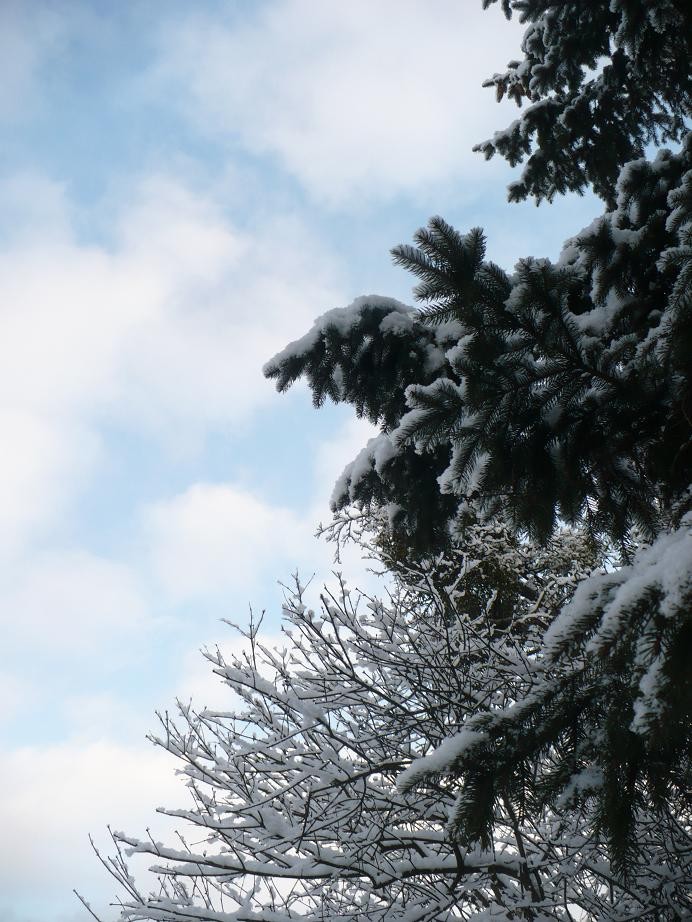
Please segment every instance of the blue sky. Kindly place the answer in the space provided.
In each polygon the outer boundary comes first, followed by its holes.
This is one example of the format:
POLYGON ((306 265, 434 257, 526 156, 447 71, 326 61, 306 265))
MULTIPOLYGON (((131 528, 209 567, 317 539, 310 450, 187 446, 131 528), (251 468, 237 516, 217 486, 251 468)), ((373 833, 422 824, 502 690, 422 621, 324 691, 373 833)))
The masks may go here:
MULTIPOLYGON (((490 257, 509 269, 520 255, 557 255, 562 240, 589 222, 600 209, 592 199, 569 198, 548 207, 506 205, 507 166, 472 155, 470 147, 517 116, 512 104, 497 106, 480 81, 519 53, 520 28, 469 0, 355 0, 347 4, 321 0, 60 2, 6 0, 0 7, 0 411, 5 439, 0 462, 0 610, 3 621, 0 685, 1 789, 0 917, 7 922, 73 922, 84 917, 70 892, 76 886, 103 912, 114 888, 89 851, 87 833, 106 845, 106 823, 136 833, 156 824, 156 805, 183 806, 186 797, 166 757, 143 739, 159 709, 181 695, 205 703, 223 697, 197 651, 204 643, 235 643, 222 618, 245 621, 249 604, 267 608, 268 634, 278 632, 282 580, 296 569, 329 580, 332 551, 313 538, 316 523, 327 518, 332 483, 370 431, 344 407, 314 411, 304 387, 280 397, 261 376, 262 364, 324 311, 371 292, 410 300, 411 279, 391 266, 387 250, 410 236, 431 214, 440 213, 462 230, 480 224, 488 231, 490 257)), ((362 562, 345 565, 352 582, 367 580, 362 562)))

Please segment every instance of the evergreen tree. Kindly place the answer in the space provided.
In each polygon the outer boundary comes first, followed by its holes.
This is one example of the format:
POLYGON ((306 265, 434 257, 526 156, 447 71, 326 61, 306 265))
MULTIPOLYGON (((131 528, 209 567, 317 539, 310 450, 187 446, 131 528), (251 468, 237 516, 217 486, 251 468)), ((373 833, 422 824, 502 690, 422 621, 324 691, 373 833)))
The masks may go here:
POLYGON ((393 257, 421 278, 414 295, 425 306, 419 312, 384 298, 361 298, 348 308, 333 310, 319 318, 312 330, 270 361, 264 369, 282 391, 304 374, 318 406, 328 397, 353 404, 357 412, 380 424, 382 432, 345 471, 333 495, 333 505, 387 506, 394 525, 404 530, 411 545, 440 542, 470 497, 488 514, 509 513, 517 528, 547 538, 558 517, 568 522, 586 521, 593 532, 624 541, 634 523, 651 538, 668 519, 680 520, 692 475, 692 389, 689 357, 692 351, 692 142, 688 137, 680 153, 661 152, 655 161, 639 160, 624 167, 618 187, 618 206, 567 243, 557 264, 535 259, 521 260, 512 276, 484 259, 484 237, 478 228, 462 236, 438 217, 416 235, 417 247, 396 247, 393 257))
POLYGON ((510 198, 546 198, 591 184, 606 202, 606 214, 567 243, 558 262, 525 258, 511 274, 485 260, 485 241, 479 228, 463 236, 437 217, 393 257, 418 277, 418 310, 374 296, 330 312, 265 367, 282 390, 304 374, 319 407, 326 399, 349 402, 382 430, 346 469, 334 492, 335 535, 364 522, 376 534, 376 555, 393 574, 389 599, 358 600, 343 583, 311 611, 300 585, 287 597, 288 649, 282 653, 263 648, 251 626, 248 655, 227 662, 217 650, 207 658, 243 704, 223 714, 181 706, 179 725, 165 716, 158 743, 183 763, 194 801, 189 809, 170 811, 205 838, 176 848, 116 833, 118 853, 106 864, 125 890, 122 919, 290 922, 298 917, 340 920, 607 919, 678 920, 692 916, 692 811, 690 805, 692 694, 689 660, 692 643, 692 143, 684 125, 690 111, 688 6, 675 2, 501 0, 528 23, 523 60, 489 81, 498 91, 532 103, 519 121, 480 149, 528 163, 510 198), (121 845, 156 858, 160 890, 142 894, 127 868, 121 845), (647 161, 643 146, 657 140, 683 142, 647 161), (619 559, 604 558, 603 548, 617 547, 619 559))
MULTIPOLYGON (((495 75, 484 84, 495 87, 498 100, 506 94, 520 105, 525 100, 530 104, 519 120, 475 148, 490 158, 497 152, 514 165, 527 159, 521 178, 510 186, 510 200, 519 201, 531 196, 550 201, 558 194, 590 187, 614 208, 616 182, 624 163, 643 157, 647 143, 682 140, 687 131, 686 121, 692 113, 692 12, 686 0, 556 0, 500 0, 508 19, 515 10, 528 25, 522 42, 523 60, 510 62, 506 71, 495 75)), ((484 9, 499 0, 483 0, 484 9)))
POLYGON ((690 700, 692 696, 689 657, 692 646, 692 520, 685 527, 666 534, 638 552, 632 564, 588 577, 578 586, 574 596, 546 632, 539 657, 527 688, 516 700, 491 712, 473 715, 464 726, 473 736, 462 752, 454 753, 441 766, 439 758, 423 759, 408 773, 411 780, 405 789, 439 783, 440 774, 461 781, 450 823, 450 834, 461 843, 488 841, 496 830, 494 810, 501 797, 510 797, 522 819, 550 805, 565 817, 580 811, 596 837, 607 842, 611 863, 621 882, 641 881, 641 874, 660 875, 662 906, 647 905, 644 919, 687 919, 692 911, 692 813, 690 806, 690 700), (667 890, 663 881, 675 878, 680 884, 667 890))
MULTIPOLYGON (((668 2, 502 2, 506 13, 516 10, 530 23, 523 43, 524 59, 490 81, 499 91, 533 103, 518 122, 480 147, 488 156, 498 151, 514 164, 529 156, 521 181, 510 187, 510 199, 546 198, 590 185, 607 202, 606 214, 566 243, 559 261, 525 258, 511 275, 485 260, 482 231, 459 234, 438 217, 416 235, 416 247, 396 247, 393 258, 419 276, 417 313, 391 301, 361 299, 349 308, 324 315, 310 333, 273 359, 264 370, 283 389, 305 374, 318 405, 327 397, 350 402, 382 429, 345 471, 333 496, 334 508, 385 509, 394 536, 411 549, 444 546, 476 512, 487 522, 506 515, 516 532, 545 542, 561 520, 583 525, 595 539, 605 537, 619 545, 622 560, 610 575, 589 579, 549 633, 529 690, 507 706, 472 720, 476 740, 441 768, 462 785, 452 830, 462 844, 488 840, 502 790, 528 811, 565 804, 588 806, 593 835, 604 837, 621 878, 631 878, 655 845, 656 833, 646 817, 657 815, 662 828, 675 829, 675 848, 657 861, 692 878, 691 760, 692 686, 689 672, 692 632, 692 141, 684 120, 691 115, 689 49, 692 22, 688 4, 668 2), (652 162, 643 155, 647 142, 682 141, 678 151, 662 150, 652 162)), ((408 784, 428 784, 440 771, 440 760, 409 775, 408 784)), ((682 918, 691 908, 680 901, 670 907, 671 918, 682 918)))
POLYGON ((460 329, 456 323, 428 325, 418 313, 391 298, 358 298, 350 307, 333 309, 318 319, 308 334, 288 346, 265 366, 265 374, 276 379, 278 389, 284 391, 303 375, 308 378, 316 408, 328 399, 353 405, 358 415, 379 425, 382 433, 370 442, 339 478, 331 498, 334 511, 355 505, 362 511, 385 510, 395 533, 405 533, 405 542, 421 550, 443 547, 448 541, 447 521, 454 517, 459 500, 440 491, 437 478, 449 464, 450 446, 441 443, 422 457, 413 444, 395 441, 394 434, 407 410, 406 389, 411 384, 432 384, 448 369, 447 353, 458 341, 460 329))

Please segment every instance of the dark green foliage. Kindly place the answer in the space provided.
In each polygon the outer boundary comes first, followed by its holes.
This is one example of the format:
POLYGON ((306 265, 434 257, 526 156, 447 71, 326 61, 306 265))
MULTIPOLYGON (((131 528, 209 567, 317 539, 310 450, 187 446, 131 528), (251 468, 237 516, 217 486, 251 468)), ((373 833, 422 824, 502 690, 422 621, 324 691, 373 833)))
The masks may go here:
MULTIPOLYGON (((482 232, 461 235, 438 218, 416 236, 417 248, 397 247, 394 258, 419 276, 416 295, 427 307, 417 315, 403 314, 400 304, 379 302, 376 314, 356 303, 348 325, 341 314, 325 316, 310 335, 272 363, 270 373, 279 378, 288 355, 305 350, 291 373, 305 372, 319 400, 332 393, 379 421, 383 431, 347 470, 334 505, 386 510, 398 560, 440 547, 452 530, 464 546, 464 522, 476 515, 508 519, 514 529, 545 541, 562 518, 621 542, 624 554, 635 552, 637 530, 659 541, 634 557, 634 563, 586 581, 550 630, 531 683, 515 703, 471 717, 464 726, 483 734, 445 773, 461 785, 449 832, 463 846, 491 847, 499 818, 513 814, 518 832, 544 809, 552 809, 607 843, 611 862, 625 884, 645 866, 658 868, 650 883, 654 916, 675 919, 692 911, 687 893, 692 853, 690 727, 692 723, 692 552, 688 535, 692 472, 690 239, 692 147, 688 138, 681 152, 630 164, 619 179, 618 206, 568 243, 558 264, 532 259, 521 260, 513 277, 485 261, 482 232), (408 359, 415 354, 419 364, 407 380, 408 359), (400 349, 399 362, 387 352, 400 349)), ((509 611, 497 609, 497 625, 519 627, 509 611)))
MULTIPOLYGON (((692 830, 690 823, 692 692, 692 554, 687 516, 692 478, 690 379, 692 360, 689 236, 692 216, 689 191, 692 146, 688 138, 681 153, 629 165, 620 178, 618 208, 569 243, 558 266, 528 259, 518 265, 510 296, 503 302, 458 301, 456 316, 463 327, 463 345, 449 359, 459 382, 457 415, 444 416, 451 404, 448 379, 408 390, 411 412, 400 428, 422 447, 440 440, 444 426, 453 445, 450 483, 465 496, 474 477, 475 500, 490 514, 509 513, 514 524, 545 538, 558 517, 587 523, 592 529, 623 542, 634 525, 662 538, 627 567, 584 585, 583 592, 549 632, 548 658, 527 695, 509 709, 470 722, 488 736, 449 769, 463 783, 451 829, 462 843, 490 842, 498 799, 506 793, 524 818, 546 806, 584 810, 585 823, 607 839, 614 868, 627 880, 643 858, 692 873, 692 830), (675 830, 673 852, 651 832, 651 812, 663 828, 675 830), (480 475, 473 472, 479 456, 485 459, 480 475)), ((683 889, 673 901, 682 915, 692 909, 683 889)), ((436 261, 428 256, 427 272, 438 271, 436 261)), ((444 290, 439 297, 447 305, 452 301, 444 290)))
MULTIPOLYGON (((429 349, 438 347, 436 332, 427 329, 418 316, 397 302, 374 297, 358 299, 351 309, 337 309, 324 315, 307 336, 293 344, 265 365, 264 372, 267 377, 275 379, 278 391, 286 391, 301 375, 306 378, 312 391, 314 406, 321 407, 326 399, 353 404, 358 416, 381 425, 384 431, 389 431, 396 426, 406 408, 404 390, 411 383, 430 383, 436 376, 439 366, 429 361, 429 349), (382 328, 383 320, 393 318, 401 323, 382 328), (386 390, 381 387, 386 380, 386 390)), ((454 339, 449 336, 445 339, 450 346, 454 339)), ((443 360, 443 349, 439 354, 439 361, 443 360)))
MULTIPOLYGON (((358 414, 379 425, 385 434, 396 428, 407 408, 405 393, 409 384, 431 384, 446 365, 445 352, 457 342, 458 328, 454 325, 430 327, 418 313, 391 300, 363 297, 350 308, 331 311, 318 320, 312 331, 269 362, 264 370, 268 377, 276 379, 278 390, 285 390, 303 374, 312 388, 314 405, 321 406, 327 398, 352 404, 358 414)), ((454 517, 458 503, 457 498, 440 493, 437 479, 449 464, 450 446, 446 444, 439 446, 422 458, 411 444, 390 450, 384 460, 378 461, 367 448, 346 471, 331 501, 335 510, 353 503, 365 511, 388 506, 393 527, 405 534, 408 542, 420 551, 447 544, 446 523, 454 517), (405 483, 411 485, 406 501, 402 501, 400 490, 405 483), (357 477, 350 474, 357 467, 357 477)))
POLYGON ((692 478, 691 315, 688 280, 692 272, 690 189, 692 143, 688 140, 679 154, 661 153, 654 163, 642 160, 628 166, 620 179, 618 207, 568 243, 558 264, 532 259, 521 260, 512 277, 484 259, 484 237, 478 228, 463 236, 437 217, 415 236, 416 247, 396 247, 393 258, 421 279, 414 294, 425 305, 419 314, 406 313, 396 301, 358 302, 350 309, 326 313, 309 335, 274 358, 265 371, 284 389, 304 373, 318 406, 328 397, 352 403, 358 413, 380 424, 393 446, 386 464, 357 465, 362 481, 351 477, 335 499, 337 509, 353 501, 362 508, 397 503, 395 522, 417 547, 440 545, 448 527, 470 498, 488 515, 508 514, 516 528, 545 540, 558 520, 586 523, 592 532, 623 542, 634 525, 653 537, 668 509, 678 509, 692 478), (427 467, 414 456, 414 449, 428 457, 427 467))
POLYGON ((428 302, 428 318, 455 318, 462 328, 459 346, 447 357, 454 374, 427 385, 413 385, 408 392, 409 414, 403 418, 397 435, 413 440, 422 449, 446 439, 454 448, 447 484, 463 496, 474 490, 490 515, 504 508, 518 527, 545 539, 558 517, 573 522, 584 519, 594 531, 622 542, 633 523, 652 536, 657 531, 660 512, 684 492, 692 479, 690 374, 692 350, 689 289, 690 253, 685 241, 690 232, 689 192, 692 146, 689 139, 680 155, 662 154, 653 164, 643 160, 629 166, 621 179, 618 207, 570 243, 557 266, 545 260, 523 259, 511 280, 493 265, 482 264, 482 235, 476 229, 464 238, 434 218, 423 246, 398 249, 394 258, 425 280, 415 293, 428 302))
POLYGON ((655 513, 646 506, 647 491, 630 473, 638 447, 631 429, 633 410, 630 383, 618 367, 618 356, 612 358, 598 341, 583 343, 575 318, 575 308, 584 310, 584 280, 568 270, 527 259, 518 266, 510 299, 457 300, 456 310, 463 327, 463 341, 450 360, 458 385, 442 379, 427 386, 413 386, 408 393, 412 412, 403 419, 399 433, 424 448, 445 438, 454 446, 449 483, 461 495, 476 494, 487 512, 508 511, 517 526, 544 538, 552 532, 556 515, 573 522, 587 508, 597 530, 616 531, 621 538, 628 518, 649 522, 655 513), (619 440, 604 452, 602 435, 612 418, 624 420, 619 440))
MULTIPOLYGON (((386 510, 389 532, 379 536, 383 548, 390 539, 400 562, 464 539, 467 521, 508 522, 516 540, 547 542, 561 521, 585 527, 595 542, 612 541, 620 553, 601 574, 585 580, 532 655, 532 681, 513 701, 478 713, 463 724, 475 740, 440 773, 439 759, 409 775, 421 783, 460 785, 449 833, 463 846, 491 847, 500 815, 519 831, 545 808, 580 824, 593 841, 604 841, 620 878, 651 886, 650 920, 692 917, 692 758, 692 255, 692 163, 690 50, 692 7, 683 2, 501 0, 506 16, 516 10, 529 25, 523 44, 524 59, 490 81, 499 93, 532 103, 520 120, 478 148, 526 164, 521 180, 510 187, 510 199, 551 199, 558 193, 592 187, 608 204, 603 216, 566 243, 558 263, 527 257, 510 274, 486 260, 482 230, 461 234, 437 217, 392 256, 417 277, 418 314, 381 299, 372 315, 357 301, 346 325, 338 311, 324 316, 309 335, 267 366, 281 389, 305 373, 318 405, 328 396, 351 403, 383 431, 346 471, 335 497, 336 509, 353 504, 368 513, 386 510), (679 148, 646 160, 645 145, 663 140, 681 142, 679 148)), ((518 628, 510 612, 501 611, 498 623, 518 628)), ((527 870, 525 885, 535 903, 540 900, 527 870)))
POLYGON ((393 248, 392 253, 395 263, 404 267, 419 277, 421 281, 414 289, 414 298, 424 305, 421 314, 427 320, 434 322, 458 319, 469 309, 483 310, 503 303, 510 293, 511 285, 505 272, 493 263, 485 263, 485 239, 481 228, 475 228, 465 235, 460 234, 440 217, 430 219, 428 227, 420 229, 414 236, 415 246, 403 245, 393 248))
MULTIPOLYGON (((491 78, 483 85, 495 87, 498 99, 506 95, 521 105, 524 99, 531 104, 518 121, 475 148, 490 157, 499 152, 512 166, 527 160, 520 180, 510 185, 509 199, 516 202, 531 196, 550 201, 557 194, 591 188, 613 208, 617 178, 623 164, 643 156, 647 143, 680 140, 686 132, 685 120, 692 116, 692 8, 686 0, 559 0, 501 0, 507 17, 515 10, 528 25, 522 44, 523 60, 510 62, 506 71, 491 78)), ((498 0, 483 0, 484 9, 498 0)))
MULTIPOLYGON (((490 834, 498 791, 505 791, 530 816, 548 803, 561 810, 585 809, 597 833, 607 837, 614 868, 625 879, 632 876, 643 852, 650 848, 662 864, 692 873, 692 829, 690 824, 692 687, 689 665, 692 652, 692 577, 675 586, 665 569, 673 559, 692 561, 688 528, 661 538, 631 566, 586 580, 546 635, 546 659, 534 678, 532 691, 512 706, 474 718, 466 725, 486 735, 457 759, 451 771, 464 782, 452 822, 454 833, 462 843, 490 834), (678 850, 663 852, 649 828, 652 814, 661 830, 673 830, 678 850), (632 577, 639 583, 636 593, 627 588, 632 577)), ((677 906, 692 910, 692 902, 683 890, 676 895, 677 906)))
POLYGON ((332 507, 335 511, 354 505, 370 515, 380 509, 388 510, 388 531, 399 536, 413 553, 423 553, 448 546, 449 540, 446 524, 455 515, 458 504, 457 497, 439 492, 438 477, 449 464, 449 448, 445 445, 435 447, 423 456, 410 445, 404 447, 379 466, 367 447, 347 469, 332 497, 332 507), (400 504, 400 487, 403 482, 413 485, 405 509, 400 504), (354 476, 356 467, 359 473, 354 476))

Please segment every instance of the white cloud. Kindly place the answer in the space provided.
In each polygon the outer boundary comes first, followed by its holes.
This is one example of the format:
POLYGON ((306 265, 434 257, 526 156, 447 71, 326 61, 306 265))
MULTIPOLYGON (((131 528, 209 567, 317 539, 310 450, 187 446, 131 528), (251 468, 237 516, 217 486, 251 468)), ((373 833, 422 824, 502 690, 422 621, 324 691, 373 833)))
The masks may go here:
MULTIPOLYGON (((300 512, 274 504, 236 484, 199 482, 172 497, 149 504, 142 512, 141 546, 149 557, 149 568, 173 602, 233 595, 236 600, 258 589, 260 577, 274 581, 287 579, 297 568, 305 578, 316 572, 319 583, 330 578, 334 548, 315 538, 315 530, 320 520, 326 523, 330 518, 328 502, 335 482, 347 462, 351 460, 377 430, 367 421, 352 418, 346 421, 329 439, 314 443, 309 448, 310 461, 301 474, 311 486, 312 498, 300 512)), ((347 555, 353 579, 364 576, 364 569, 357 552, 347 555)))
POLYGON ((113 223, 113 240, 107 245, 83 245, 71 234, 69 207, 57 187, 44 199, 45 181, 23 175, 7 185, 13 192, 16 209, 35 216, 0 254, 0 412, 3 416, 6 449, 0 464, 3 546, 19 546, 42 526, 50 524, 86 482, 98 460, 99 434, 104 424, 161 436, 178 449, 243 420, 274 396, 273 387, 261 377, 261 364, 324 308, 340 302, 333 263, 298 220, 275 217, 252 229, 238 230, 216 205, 167 177, 151 177, 137 186, 113 223))
POLYGON ((234 590, 235 594, 251 587, 270 562, 276 566, 288 557, 303 557, 306 543, 311 541, 311 525, 288 509, 269 505, 246 491, 227 484, 198 483, 173 498, 150 505, 143 514, 146 545, 150 550, 153 571, 168 594, 176 600, 217 595, 234 590))
MULTIPOLYGON (((69 731, 69 740, 75 744, 85 744, 108 740, 122 744, 142 741, 155 727, 155 706, 126 699, 126 690, 119 686, 120 682, 113 691, 97 691, 92 688, 75 694, 67 694, 60 702, 60 716, 64 718, 69 731)), ((141 644, 142 637, 137 637, 136 642, 141 644)), ((113 646, 111 638, 110 651, 113 646)), ((166 706, 171 703, 167 699, 166 706)))
MULTIPOLYGON (((6 641, 12 640, 71 652, 92 649, 97 645, 103 646, 106 639, 146 627, 148 616, 147 607, 137 580, 124 565, 83 551, 54 550, 37 553, 14 568, 6 577, 2 591, 3 631, 6 641)), ((113 657, 113 650, 109 647, 109 658, 113 657)))
POLYGON ((6 671, 0 673, 0 724, 10 720, 30 709, 36 697, 35 689, 21 676, 6 671))
POLYGON ((51 746, 29 746, 4 752, 0 764, 0 782, 4 795, 0 801, 0 824, 3 830, 0 866, 0 910, 42 899, 53 912, 74 904, 71 889, 75 887, 99 904, 115 893, 115 885, 92 853, 88 838, 89 831, 108 854, 107 825, 143 836, 147 824, 155 837, 163 838, 173 823, 155 813, 156 806, 178 807, 188 805, 187 794, 180 780, 174 776, 175 763, 169 755, 144 742, 135 746, 125 746, 106 741, 94 741, 89 743, 67 742, 51 746))
MULTIPOLYGON (((0 260, 1 333, 0 393, 12 396, 12 403, 55 413, 128 414, 133 411, 168 421, 209 424, 245 416, 271 393, 271 387, 262 388, 260 368, 269 353, 336 296, 329 259, 318 258, 320 247, 298 222, 274 221, 250 231, 238 231, 216 206, 170 179, 154 177, 140 184, 115 226, 115 239, 110 247, 81 245, 72 240, 23 239, 7 248, 0 260), (305 259, 305 250, 314 252, 314 263, 305 259), (146 398, 147 409, 138 406, 146 398)), ((23 199, 30 207, 43 193, 41 182, 29 187, 22 176, 23 199)))
POLYGON ((98 436, 74 421, 57 421, 50 416, 0 404, 0 428, 3 434, 3 451, 0 455, 0 556, 5 560, 18 551, 23 544, 56 521, 65 508, 71 494, 91 471, 101 454, 98 436))
MULTIPOLYGON (((154 449, 177 449, 242 425, 277 396, 259 369, 270 355, 306 330, 314 316, 345 301, 335 256, 299 216, 280 214, 265 194, 261 161, 253 164, 252 187, 231 162, 235 199, 253 220, 241 226, 209 188, 203 193, 166 174, 135 180, 115 206, 107 199, 83 214, 62 185, 40 174, 21 172, 0 183, 4 211, 0 279, 0 555, 10 563, 0 576, 4 653, 16 662, 0 674, 0 719, 23 718, 22 737, 69 739, 7 750, 0 760, 0 851, 0 919, 70 919, 74 884, 98 904, 113 887, 89 850, 87 830, 102 834, 107 822, 136 833, 156 824, 155 805, 185 806, 187 794, 173 775, 173 759, 131 739, 154 727, 152 702, 171 705, 175 693, 203 704, 228 706, 229 693, 197 652, 189 659, 179 648, 201 642, 197 615, 155 636, 153 609, 201 601, 214 616, 230 615, 298 566, 304 574, 318 573, 309 595, 315 600, 331 569, 332 549, 312 538, 335 479, 368 437, 370 426, 351 420, 328 443, 311 442, 302 473, 315 499, 297 513, 235 484, 202 482, 149 505, 139 523, 133 508, 118 509, 118 530, 132 538, 128 565, 66 544, 112 526, 111 496, 91 522, 74 502, 90 484, 108 495, 121 437, 146 435, 154 449), (18 677, 22 665, 33 683, 18 677), (96 226, 102 238, 84 235, 96 226)), ((465 177, 485 168, 469 146, 504 121, 477 82, 514 52, 516 30, 486 63, 476 37, 497 22, 455 0, 320 3, 315 0, 273 0, 256 5, 237 29, 205 20, 197 7, 179 29, 167 28, 157 88, 174 86, 188 110, 198 109, 201 126, 276 160, 318 200, 347 208, 465 177)), ((72 104, 55 51, 64 51, 65 37, 89 42, 89 25, 108 30, 110 23, 73 4, 67 16, 9 1, 0 5, 0 118, 19 119, 45 105, 37 93, 55 76, 72 104)), ((354 553, 343 566, 352 585, 373 585, 354 553)), ((212 636, 226 650, 239 648, 225 625, 212 636)), ((175 465, 161 452, 162 481, 175 465)), ((277 628, 278 605, 268 612, 268 627, 277 628)), ((270 645, 283 643, 277 633, 265 637, 270 645)), ((175 12, 154 18, 172 23, 175 12)))
POLYGON ((159 92, 180 100, 188 114, 206 132, 222 134, 255 153, 272 155, 320 201, 353 208, 365 195, 368 202, 442 183, 469 179, 486 166, 470 148, 508 120, 506 108, 495 106, 492 94, 479 84, 518 53, 521 29, 500 19, 497 9, 486 12, 455 0, 392 0, 319 3, 314 0, 281 0, 259 6, 253 21, 223 23, 198 14, 163 30, 160 60, 150 79, 159 92))

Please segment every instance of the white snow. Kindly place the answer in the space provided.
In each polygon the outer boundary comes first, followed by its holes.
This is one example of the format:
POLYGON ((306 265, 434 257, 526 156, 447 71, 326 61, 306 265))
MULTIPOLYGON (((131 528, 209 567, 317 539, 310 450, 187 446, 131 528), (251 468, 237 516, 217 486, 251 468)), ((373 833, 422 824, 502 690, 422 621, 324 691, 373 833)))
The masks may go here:
POLYGON ((404 791, 410 790, 427 775, 445 771, 450 768, 459 757, 487 739, 487 734, 481 732, 466 730, 461 731, 445 739, 435 750, 416 760, 398 775, 397 784, 399 790, 404 791))
POLYGON ((334 308, 319 316, 315 321, 311 329, 302 337, 290 343, 263 366, 263 374, 268 375, 278 369, 280 365, 292 358, 304 356, 313 348, 325 331, 333 329, 343 336, 348 335, 361 319, 364 310, 371 307, 387 310, 392 313, 381 322, 388 321, 389 326, 384 328, 401 333, 417 313, 415 309, 394 299, 375 295, 358 297, 347 307, 334 308))

